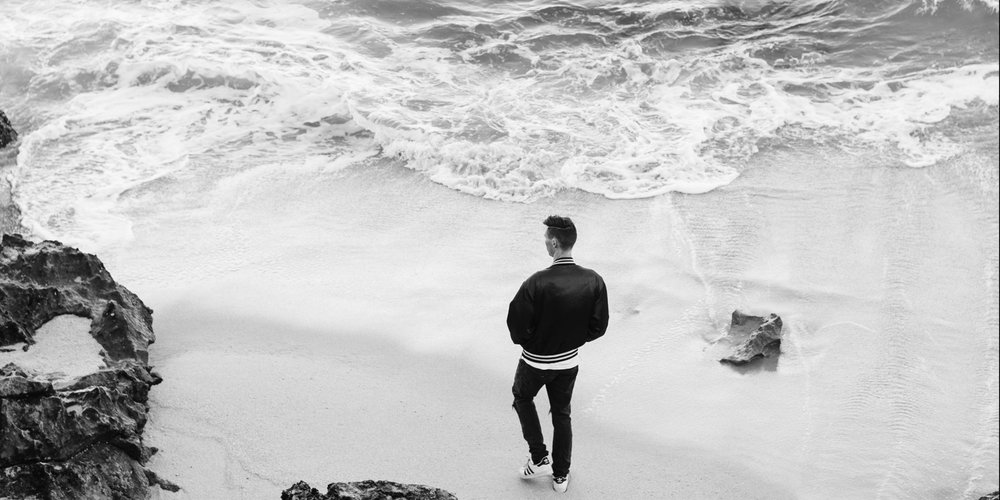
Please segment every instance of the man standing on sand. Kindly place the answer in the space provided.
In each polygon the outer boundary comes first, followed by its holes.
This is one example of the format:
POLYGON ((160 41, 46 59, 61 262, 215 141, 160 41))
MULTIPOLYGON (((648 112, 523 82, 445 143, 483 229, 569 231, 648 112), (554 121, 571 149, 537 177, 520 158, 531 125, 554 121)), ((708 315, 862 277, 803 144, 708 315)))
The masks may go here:
POLYGON ((577 351, 583 344, 601 337, 606 331, 609 318, 606 286, 601 276, 592 270, 576 265, 571 252, 578 236, 575 226, 568 217, 550 216, 543 222, 547 226, 544 237, 547 252, 554 259, 551 266, 534 274, 523 283, 510 304, 507 321, 512 341, 523 347, 512 389, 514 400, 513 406, 519 417, 523 435, 529 447, 530 457, 521 470, 521 478, 526 479, 552 474, 554 489, 559 492, 567 491, 572 447, 570 402, 578 371, 577 351), (552 458, 550 462, 533 399, 545 385, 550 405, 553 425, 552 458))

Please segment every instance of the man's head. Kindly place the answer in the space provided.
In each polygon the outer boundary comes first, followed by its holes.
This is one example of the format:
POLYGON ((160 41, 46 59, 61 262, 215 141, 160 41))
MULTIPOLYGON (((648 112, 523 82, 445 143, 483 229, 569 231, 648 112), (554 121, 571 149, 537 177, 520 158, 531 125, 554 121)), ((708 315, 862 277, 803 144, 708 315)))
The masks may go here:
POLYGON ((553 215, 546 218, 544 223, 547 227, 545 234, 546 247, 550 256, 553 256, 558 249, 561 253, 567 253, 571 251, 577 239, 577 232, 574 224, 570 218, 553 215))

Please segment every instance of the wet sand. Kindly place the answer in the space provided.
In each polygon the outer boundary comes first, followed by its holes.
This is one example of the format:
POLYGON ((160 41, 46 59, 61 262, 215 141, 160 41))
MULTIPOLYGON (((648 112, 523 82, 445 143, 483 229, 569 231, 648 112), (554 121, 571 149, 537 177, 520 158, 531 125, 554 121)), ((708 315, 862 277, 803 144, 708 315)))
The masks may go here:
POLYGON ((997 230, 995 158, 961 158, 927 170, 879 164, 871 158, 801 154, 778 149, 727 187, 702 195, 668 195, 644 200, 616 201, 573 191, 528 205, 495 202, 456 193, 391 163, 338 171, 258 169, 209 185, 165 184, 126 203, 135 238, 129 246, 104 254, 111 273, 153 307, 157 341, 150 353, 166 381, 153 391, 149 442, 162 450, 150 466, 194 495, 269 498, 301 478, 318 487, 332 481, 380 478, 436 485, 468 498, 505 498, 548 494, 548 485, 524 485, 511 475, 525 455, 508 390, 518 352, 503 325, 509 298, 526 275, 549 264, 541 243, 542 219, 550 213, 571 214, 581 229, 576 261, 601 272, 609 286, 612 315, 608 336, 584 349, 574 412, 578 438, 573 493, 590 499, 621 496, 695 498, 758 494, 763 498, 976 498, 997 486, 997 230), (780 360, 751 371, 719 365, 712 346, 736 309, 783 316, 785 333, 780 360))
MULTIPOLYGON (((522 480, 516 474, 525 454, 515 413, 510 407, 510 380, 457 360, 415 353, 373 339, 217 315, 184 303, 159 313, 160 354, 154 361, 165 380, 153 393, 154 412, 146 433, 148 441, 164 448, 148 465, 185 488, 178 494, 163 493, 163 498, 277 498, 282 490, 301 479, 322 490, 328 482, 373 479, 426 484, 447 489, 462 498, 548 498, 553 494, 550 479, 522 480), (197 351, 185 348, 191 344, 201 345, 197 351)), ((793 493, 726 456, 726 450, 710 450, 644 439, 628 430, 598 422, 593 415, 574 414, 574 461, 568 498, 794 498, 793 493)), ((576 399, 585 403, 595 397, 601 382, 583 367, 576 390, 576 399)), ((548 438, 552 428, 546 420, 547 403, 543 395, 537 402, 548 438)), ((507 351, 512 371, 517 358, 507 351)))

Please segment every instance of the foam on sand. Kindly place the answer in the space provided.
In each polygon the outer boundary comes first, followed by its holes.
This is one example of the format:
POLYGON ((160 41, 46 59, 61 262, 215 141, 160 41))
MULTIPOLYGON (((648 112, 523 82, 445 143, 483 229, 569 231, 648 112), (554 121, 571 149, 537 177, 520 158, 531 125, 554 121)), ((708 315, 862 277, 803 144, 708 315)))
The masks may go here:
POLYGON ((349 2, 227 2, 225 8, 200 2, 108 6, 99 2, 33 2, 3 1, 3 79, 13 96, 26 95, 36 119, 22 132, 14 199, 30 232, 96 252, 125 245, 135 237, 123 206, 137 193, 194 178, 207 182, 252 168, 276 165, 289 170, 375 151, 448 188, 488 199, 537 201, 564 190, 581 190, 616 199, 655 197, 669 192, 704 193, 729 184, 745 170, 754 154, 791 143, 829 144, 848 152, 859 149, 882 151, 892 162, 925 168, 975 146, 969 132, 993 137, 999 85, 994 23, 975 12, 909 13, 897 19, 889 1, 844 22, 849 36, 838 45, 827 38, 827 23, 855 9, 831 3, 776 20, 754 8, 738 9, 738 30, 725 10, 680 7, 673 2, 605 8, 526 8, 516 2, 487 9, 486 15, 441 19, 418 26, 400 26, 395 23, 421 11, 423 2, 404 2, 391 9, 370 7, 394 22, 359 17, 349 2), (939 54, 938 37, 958 53, 928 66, 919 54, 939 54), (555 19, 543 29, 507 23, 529 13, 528 19, 555 19), (677 34, 669 18, 698 20, 677 34), (887 25, 870 31, 873 9, 887 25), (952 31, 929 30, 924 21, 952 31), (41 62, 31 54, 52 53, 41 62))
POLYGON ((0 367, 12 363, 29 372, 34 372, 55 380, 66 380, 95 372, 106 366, 102 357, 102 346, 90 335, 91 319, 73 315, 59 315, 41 326, 35 333, 36 344, 32 345, 25 351, 25 344, 10 346, 12 350, 8 352, 0 352, 0 367))

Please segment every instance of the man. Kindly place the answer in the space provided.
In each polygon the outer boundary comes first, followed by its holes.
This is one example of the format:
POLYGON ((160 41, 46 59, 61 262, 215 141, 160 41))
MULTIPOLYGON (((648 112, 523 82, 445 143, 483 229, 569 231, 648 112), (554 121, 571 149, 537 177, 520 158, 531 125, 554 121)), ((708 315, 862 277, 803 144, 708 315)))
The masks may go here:
POLYGON ((550 216, 545 221, 544 241, 548 254, 554 259, 551 266, 534 274, 523 283, 510 304, 507 322, 512 341, 523 347, 512 389, 514 397, 513 406, 519 417, 523 435, 529 447, 530 457, 521 470, 521 477, 525 479, 552 474, 553 488, 559 492, 567 491, 572 445, 570 402, 578 371, 577 350, 587 342, 597 339, 605 333, 609 318, 606 286, 601 276, 592 270, 576 265, 571 254, 577 238, 576 226, 568 217, 550 216), (553 428, 552 457, 550 462, 533 399, 544 385, 550 404, 553 428))

